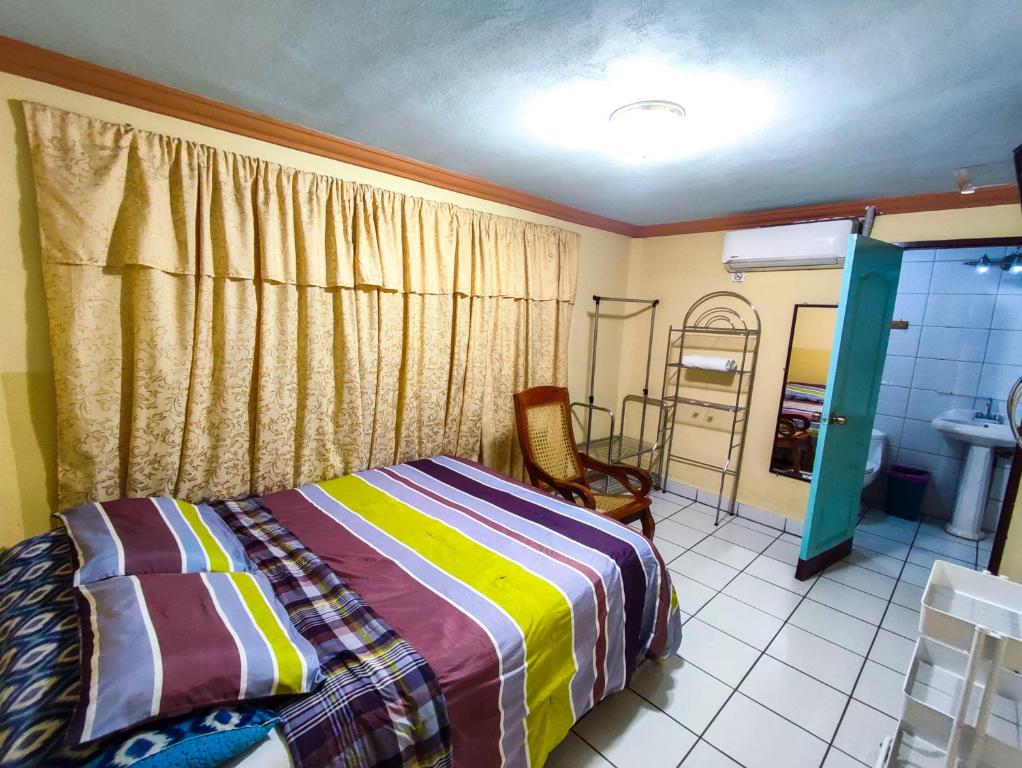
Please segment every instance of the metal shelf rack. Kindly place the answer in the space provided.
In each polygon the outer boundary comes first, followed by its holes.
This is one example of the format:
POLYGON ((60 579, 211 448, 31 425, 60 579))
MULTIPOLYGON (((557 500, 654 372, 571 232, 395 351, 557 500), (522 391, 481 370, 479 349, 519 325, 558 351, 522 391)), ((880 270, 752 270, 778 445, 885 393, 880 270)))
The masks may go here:
MULTIPOLYGON (((645 468, 653 474, 656 487, 660 487, 658 472, 661 458, 667 410, 663 401, 649 397, 649 382, 656 311, 660 299, 642 299, 594 295, 595 311, 591 344, 589 388, 586 402, 571 402, 572 410, 580 409, 584 412, 585 438, 577 444, 580 450, 612 464, 626 462, 645 468), (646 365, 642 393, 626 395, 621 402, 620 421, 616 420, 614 410, 595 404, 595 381, 597 366, 598 336, 602 303, 642 304, 648 308, 650 317, 646 365), (606 437, 593 438, 593 412, 605 413, 609 420, 609 430, 606 437), (637 407, 639 408, 639 426, 637 436, 625 433, 629 413, 637 407), (651 435, 647 436, 648 408, 658 409, 657 421, 651 435)), ((603 478, 605 491, 609 489, 609 479, 603 478)))
POLYGON ((665 445, 658 474, 665 484, 673 462, 720 473, 714 523, 719 524, 721 511, 734 516, 753 384, 759 348, 761 327, 759 315, 754 305, 741 295, 730 291, 718 291, 703 296, 690 307, 680 327, 671 326, 668 333, 662 389, 662 401, 671 407, 664 425, 665 445), (674 446, 678 405, 709 409, 731 415, 726 453, 721 462, 712 462, 676 452, 674 446), (726 340, 733 348, 726 349, 727 355, 734 355, 737 365, 735 371, 711 371, 683 363, 689 349, 710 349, 720 340, 726 340), (727 384, 726 397, 716 400, 693 396, 684 380, 686 370, 697 370, 720 378, 720 384, 727 384), (732 481, 725 511, 725 488, 729 477, 732 481))

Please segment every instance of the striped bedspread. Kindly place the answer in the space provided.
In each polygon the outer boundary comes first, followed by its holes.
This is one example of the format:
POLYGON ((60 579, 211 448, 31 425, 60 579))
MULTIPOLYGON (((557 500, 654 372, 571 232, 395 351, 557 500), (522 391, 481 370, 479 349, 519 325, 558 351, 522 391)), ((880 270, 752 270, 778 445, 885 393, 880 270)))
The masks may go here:
POLYGON ((446 696, 456 765, 460 768, 540 766, 576 720, 604 697, 624 687, 636 663, 644 657, 661 659, 679 648, 681 627, 676 598, 660 556, 638 532, 463 460, 440 457, 360 473, 262 497, 262 504, 372 606, 375 612, 427 659, 446 696))

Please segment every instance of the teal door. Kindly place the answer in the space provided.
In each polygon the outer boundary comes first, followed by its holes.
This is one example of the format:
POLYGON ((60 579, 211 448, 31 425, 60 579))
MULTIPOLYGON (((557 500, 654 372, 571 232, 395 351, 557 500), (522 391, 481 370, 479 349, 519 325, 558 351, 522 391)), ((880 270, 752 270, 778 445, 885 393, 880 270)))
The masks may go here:
POLYGON ((797 576, 806 579, 849 553, 859 512, 864 473, 901 268, 902 250, 895 246, 860 236, 851 235, 848 244, 827 385, 824 401, 797 576))

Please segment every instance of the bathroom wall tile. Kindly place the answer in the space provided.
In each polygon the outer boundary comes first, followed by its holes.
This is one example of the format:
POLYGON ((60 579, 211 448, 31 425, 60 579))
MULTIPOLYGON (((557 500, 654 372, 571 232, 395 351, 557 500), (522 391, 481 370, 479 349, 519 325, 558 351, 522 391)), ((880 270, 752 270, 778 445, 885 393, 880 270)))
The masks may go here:
POLYGON ((909 249, 904 251, 903 258, 903 263, 926 261, 932 262, 935 258, 935 251, 932 249, 909 249))
POLYGON ((903 263, 900 275, 898 289, 898 293, 928 293, 932 272, 935 265, 931 262, 909 262, 903 263))
POLYGON ((931 422, 911 419, 906 419, 903 426, 899 446, 907 449, 932 453, 953 458, 961 458, 962 448, 962 442, 951 439, 932 427, 931 422))
POLYGON ((1002 272, 1001 278, 998 291, 999 294, 1022 294, 1022 273, 1014 273, 1010 272, 1002 272))
POLYGON ((877 407, 877 413, 882 415, 900 417, 904 416, 909 397, 909 389, 904 387, 881 385, 878 398, 877 407))
POLYGON ((928 484, 924 492, 922 505, 923 513, 930 516, 946 520, 950 518, 953 512, 955 496, 957 491, 957 482, 953 485, 938 486, 932 483, 928 484))
POLYGON ((933 266, 932 276, 929 288, 930 294, 961 294, 970 295, 993 294, 997 293, 1001 270, 994 268, 985 273, 979 273, 974 268, 966 266, 959 261, 937 261, 933 266))
POLYGON ((985 295, 959 295, 931 293, 927 301, 923 325, 932 326, 989 329, 995 303, 998 297, 985 295))
POLYGON ((992 472, 989 496, 991 500, 999 501, 1004 499, 1005 493, 1010 471, 1010 460, 999 461, 992 472))
POLYGON ((981 371, 985 367, 980 363, 918 358, 915 366, 912 385, 913 389, 927 389, 972 397, 977 394, 981 371))
POLYGON ((999 364, 1008 364, 1018 361, 1022 361, 1022 330, 991 330, 989 336, 985 357, 985 362, 999 364))
POLYGON ((895 329, 890 331, 887 354, 891 355, 916 356, 921 330, 918 324, 903 330, 895 329))
POLYGON ((982 366, 982 373, 976 394, 980 396, 1001 399, 1006 399, 1009 391, 1014 382, 1022 375, 1022 365, 998 365, 989 363, 982 366))
POLYGON ((958 481, 961 469, 961 461, 957 459, 919 451, 914 451, 903 447, 898 450, 898 463, 927 470, 931 473, 931 483, 940 486, 956 486, 958 481))
POLYGON ((939 413, 954 408, 974 408, 974 399, 970 397, 953 395, 929 390, 913 389, 910 393, 905 415, 909 418, 926 421, 930 421, 939 413))
POLYGON ((1022 294, 1009 294, 1005 293, 998 296, 996 300, 991 328, 998 329, 1022 330, 1022 294))
POLYGON ((922 358, 931 358, 949 360, 983 362, 986 351, 989 332, 986 328, 958 328, 934 326, 923 326, 917 354, 922 358))
POLYGON ((882 377, 882 384, 904 387, 909 387, 912 382, 912 376, 916 361, 916 357, 904 356, 888 355, 885 360, 882 377))
POLYGON ((906 320, 912 325, 918 325, 922 323, 924 316, 927 294, 923 293, 901 293, 900 290, 896 297, 893 319, 898 320, 906 320))
POLYGON ((904 419, 899 417, 878 414, 875 419, 874 424, 874 428, 883 432, 888 435, 888 442, 890 447, 897 448, 900 444, 903 427, 904 419))

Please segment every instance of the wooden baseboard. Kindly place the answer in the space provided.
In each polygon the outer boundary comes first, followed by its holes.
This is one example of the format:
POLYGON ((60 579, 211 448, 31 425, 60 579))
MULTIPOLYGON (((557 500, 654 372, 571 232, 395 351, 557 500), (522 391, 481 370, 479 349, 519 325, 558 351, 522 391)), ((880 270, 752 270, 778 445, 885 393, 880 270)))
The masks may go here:
POLYGON ((800 559, 796 567, 795 578, 804 581, 816 575, 829 566, 849 555, 852 551, 853 539, 849 538, 845 541, 807 560, 800 559))

